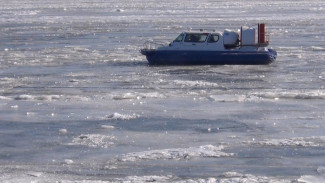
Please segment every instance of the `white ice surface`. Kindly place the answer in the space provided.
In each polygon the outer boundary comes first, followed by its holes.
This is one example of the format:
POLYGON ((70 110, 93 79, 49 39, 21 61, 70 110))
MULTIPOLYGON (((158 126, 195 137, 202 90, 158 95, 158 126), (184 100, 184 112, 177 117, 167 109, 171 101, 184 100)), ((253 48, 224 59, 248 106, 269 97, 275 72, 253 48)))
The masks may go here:
POLYGON ((0 182, 142 182, 146 181, 175 182, 284 182, 292 181, 323 182, 324 153, 325 85, 324 55, 325 2, 321 0, 302 1, 274 0, 266 1, 220 0, 184 1, 165 0, 158 3, 154 0, 121 1, 98 0, 94 1, 76 0, 25 0, 0 1, 0 137, 0 182), (226 29, 236 30, 243 25, 252 25, 264 21, 271 39, 270 46, 279 53, 276 63, 265 66, 207 66, 151 67, 139 50, 147 39, 160 39, 170 42, 181 32, 191 28, 207 28, 222 31, 226 29), (115 164, 113 169, 105 169, 106 163, 113 160, 115 164), (205 144, 222 144, 226 147, 210 145, 205 144), (166 164, 156 165, 158 161, 166 164), (198 161, 197 165, 189 164, 198 161))
POLYGON ((117 140, 114 136, 109 135, 91 134, 83 134, 77 137, 74 137, 71 143, 68 144, 71 145, 82 145, 90 147, 96 147, 107 148, 113 145, 114 145, 117 140))
POLYGON ((130 161, 152 160, 157 160, 161 159, 170 160, 184 160, 203 157, 223 157, 234 156, 232 155, 234 154, 230 153, 223 152, 224 146, 205 145, 205 146, 196 147, 182 148, 169 149, 155 150, 140 152, 128 153, 121 156, 118 160, 123 162, 130 161))
POLYGON ((128 120, 135 119, 141 116, 138 115, 136 114, 129 115, 127 114, 123 114, 117 113, 115 112, 115 113, 105 116, 104 120, 105 119, 110 120, 128 120))
POLYGON ((319 136, 315 137, 296 137, 292 138, 276 139, 266 139, 257 141, 243 142, 245 143, 252 144, 256 144, 264 146, 285 146, 304 147, 321 147, 325 145, 325 136, 319 136))
MULTIPOLYGON (((272 177, 257 176, 249 174, 244 174, 233 172, 227 172, 223 174, 216 177, 202 178, 197 178, 180 180, 180 178, 171 175, 163 176, 156 175, 138 176, 128 176, 124 178, 112 178, 109 180, 100 180, 92 179, 94 180, 79 179, 81 178, 76 176, 74 180, 60 177, 56 175, 46 173, 38 172, 30 172, 26 173, 23 173, 19 176, 13 177, 6 175, 2 175, 4 183, 12 183, 35 182, 50 182, 73 183, 141 183, 146 182, 169 183, 171 182, 176 183, 260 183, 264 182, 273 183, 291 183, 291 181, 286 179, 280 179, 272 177)), ((315 183, 319 183, 322 179, 313 178, 306 176, 298 180, 302 183, 310 183, 310 181, 317 181, 315 183)))

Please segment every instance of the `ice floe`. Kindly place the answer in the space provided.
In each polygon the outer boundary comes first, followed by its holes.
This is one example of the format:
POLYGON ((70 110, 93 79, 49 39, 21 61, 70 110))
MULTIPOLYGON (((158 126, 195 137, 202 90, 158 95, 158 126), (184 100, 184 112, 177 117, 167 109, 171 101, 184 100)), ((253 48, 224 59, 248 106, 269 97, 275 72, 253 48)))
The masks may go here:
POLYGON ((314 51, 325 51, 325 48, 323 47, 315 46, 313 46, 310 48, 314 51))
POLYGON ((219 102, 255 102, 261 100, 260 97, 253 96, 239 95, 227 95, 223 94, 225 95, 211 95, 207 97, 209 100, 219 102))
POLYGON ((63 164, 65 164, 70 165, 74 163, 74 161, 70 159, 65 159, 63 164))
POLYGON ((324 183, 325 181, 325 167, 320 167, 316 169, 318 170, 317 171, 318 175, 305 175, 301 176, 298 180, 299 183, 324 183))
POLYGON ((265 139, 260 141, 256 141, 244 142, 245 143, 252 144, 256 144, 264 146, 291 146, 310 147, 316 147, 321 146, 325 144, 325 136, 321 136, 319 137, 297 137, 282 139, 265 139))
POLYGON ((124 12, 126 10, 122 9, 116 9, 116 12, 124 12))
MULTIPOLYGON (((307 174, 321 174, 322 168, 312 171, 317 166, 324 163, 323 148, 325 144, 322 137, 309 137, 320 133, 323 128, 324 110, 324 43, 324 1, 319 0, 303 1, 210 1, 169 1, 127 0, 115 1, 101 0, 89 2, 84 0, 32 1, 11 0, 0 4, 1 51, 0 110, 2 141, 0 151, 0 182, 92 182, 112 182, 135 182, 258 182, 282 182, 269 176, 297 177, 302 182, 314 182, 322 177, 307 174), (138 51, 146 39, 156 36, 170 41, 187 27, 200 28, 215 27, 219 30, 257 23, 256 19, 263 19, 268 25, 271 36, 271 46, 279 52, 277 62, 268 66, 212 66, 148 67, 146 60, 138 51), (220 144, 239 143, 252 137, 270 138, 252 142, 248 153, 244 144, 235 144, 235 148, 245 148, 237 158, 215 158, 226 164, 236 165, 224 167, 231 171, 248 172, 254 175, 231 173, 219 175, 219 164, 210 167, 202 161, 197 162, 202 171, 193 173, 186 168, 175 171, 173 177, 163 176, 169 172, 158 172, 160 168, 166 170, 171 166, 180 167, 187 162, 173 160, 191 158, 209 160, 204 153, 199 154, 200 147, 193 147, 193 143, 210 144, 216 139, 220 144), (143 115, 155 124, 145 123, 133 130, 116 126, 117 130, 110 130, 112 125, 139 118, 131 113, 143 115), (116 170, 102 170, 93 165, 107 158, 115 156, 142 162, 116 162, 116 170), (284 163, 273 162, 273 157, 283 159, 278 149, 303 147, 303 153, 286 159, 284 163), (243 131, 233 128, 215 133, 215 129, 223 126, 223 120, 247 124, 243 131), (62 169, 61 165, 71 154, 82 157, 82 165, 77 158, 74 163, 62 169), (174 159, 151 169, 152 161, 141 161, 141 155, 146 159, 174 159), (257 160, 249 158, 254 153, 262 152, 257 160), (59 130, 66 127, 69 133, 60 136, 59 130), (144 148, 154 143, 155 152, 144 148), (283 124, 267 128, 273 121, 283 124), (300 132, 284 134, 289 128, 300 132), (25 171, 18 168, 27 164, 31 165, 25 171), (302 120, 312 127, 304 128, 305 124, 298 126, 302 120), (268 153, 264 154, 260 146, 266 147, 268 153), (78 148, 91 149, 86 154, 78 148), (143 131, 155 137, 154 142, 143 131), (73 146, 62 146, 68 140, 73 146), (51 164, 52 155, 58 161, 51 164), (44 171, 42 175, 29 171, 44 171), (159 144, 168 140, 169 146, 159 144), (131 105, 146 101, 145 105, 131 105), (137 153, 121 154, 136 151, 146 151, 137 153), (107 153, 113 145, 115 151, 107 153), (257 100, 259 104, 247 104, 257 100), (270 120, 279 116, 284 119, 270 120), (265 119, 262 124, 254 122, 265 119), (153 176, 151 170, 159 173, 153 176), (99 131, 105 135, 94 134, 99 131), (3 168, 12 165, 12 169, 3 168), (199 128, 206 132, 194 130, 199 128)), ((217 154, 231 152, 232 148, 211 152, 217 154)))
POLYGON ((34 177, 39 177, 43 175, 43 173, 41 172, 28 172, 26 175, 34 177))
POLYGON ((36 95, 31 95, 23 94, 25 95, 20 95, 16 97, 15 96, 15 100, 42 100, 47 101, 56 100, 60 99, 60 95, 42 95, 34 96, 36 95))
POLYGON ((319 167, 317 170, 318 173, 325 176, 325 167, 319 167))
POLYGON ((107 148, 115 144, 115 143, 117 139, 113 136, 108 135, 92 134, 83 134, 79 136, 74 138, 73 139, 71 143, 68 144, 71 145, 82 145, 92 147, 96 147, 107 148))
POLYGON ((267 91, 255 93, 251 93, 250 95, 266 99, 325 99, 325 92, 322 90, 289 90, 283 91, 279 90, 276 90, 272 91, 267 91))
POLYGON ((114 129, 116 127, 109 125, 101 125, 101 128, 106 129, 114 129))
POLYGON ((216 83, 204 81, 200 81, 196 80, 198 81, 186 80, 173 80, 173 82, 177 85, 181 85, 179 86, 186 87, 184 86, 189 87, 221 87, 216 83))
POLYGON ((324 183, 325 181, 325 176, 317 176, 309 175, 306 175, 302 176, 297 180, 298 182, 299 183, 324 183))
POLYGON ((124 93, 126 94, 117 95, 112 97, 112 99, 117 100, 133 99, 139 99, 141 98, 137 95, 133 93, 124 93))
POLYGON ((173 181, 173 182, 178 183, 291 183, 291 181, 290 180, 284 179, 283 180, 272 177, 261 176, 257 176, 249 174, 243 174, 235 172, 227 172, 217 177, 204 178, 194 179, 190 179, 177 181, 173 181))
POLYGON ((0 100, 11 100, 11 98, 4 96, 0 96, 0 100))
MULTIPOLYGON (((47 173, 39 172, 31 172, 21 175, 17 176, 16 174, 6 174, 1 177, 0 174, 0 180, 1 180, 7 183, 40 182, 49 182, 72 183, 141 183, 145 182, 168 183, 230 183, 288 183, 297 182, 297 180, 284 179, 273 177, 260 176, 249 174, 243 174, 235 172, 227 172, 220 175, 216 175, 215 177, 195 178, 181 178, 176 176, 170 175, 155 175, 133 176, 129 176, 118 178, 114 178, 107 180, 99 180, 95 178, 89 179, 76 179, 72 177, 60 177, 60 176, 47 173)), ((298 179, 298 183, 321 183, 323 179, 310 176, 304 176, 298 179)))
POLYGON ((16 105, 9 106, 13 109, 18 109, 20 107, 17 105, 16 105))
POLYGON ((153 150, 140 152, 128 153, 121 156, 118 160, 123 162, 130 161, 132 162, 142 160, 156 160, 160 159, 173 160, 184 160, 201 157, 225 157, 232 156, 235 154, 223 152, 224 146, 205 145, 205 146, 182 148, 169 149, 153 150))
POLYGON ((115 95, 111 98, 114 100, 138 100, 146 98, 162 98, 166 97, 162 94, 157 92, 150 92, 146 93, 124 93, 117 95, 115 95))
POLYGON ((162 176, 151 175, 147 176, 130 176, 123 178, 116 179, 110 182, 115 183, 136 183, 151 182, 155 182, 160 183, 158 182, 164 183, 171 182, 172 180, 172 176, 162 176))
POLYGON ((61 134, 65 134, 69 131, 66 129, 60 129, 59 132, 61 134))
POLYGON ((113 120, 128 120, 135 119, 141 116, 138 116, 140 115, 134 114, 130 115, 117 113, 113 113, 113 114, 108 115, 104 117, 104 119, 113 120))

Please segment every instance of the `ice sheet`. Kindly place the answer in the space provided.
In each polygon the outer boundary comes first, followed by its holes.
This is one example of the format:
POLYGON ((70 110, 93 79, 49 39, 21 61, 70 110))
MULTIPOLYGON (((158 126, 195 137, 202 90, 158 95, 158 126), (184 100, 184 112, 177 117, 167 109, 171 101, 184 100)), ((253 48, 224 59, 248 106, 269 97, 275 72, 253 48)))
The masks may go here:
POLYGON ((25 0, 0 1, 0 137, 0 182, 142 182, 146 181, 171 182, 324 182, 324 176, 325 84, 324 55, 325 2, 320 0, 302 1, 275 0, 267 1, 204 0, 200 1, 146 0, 98 0, 94 1, 76 0, 25 0), (215 29, 221 32, 225 29, 238 30, 242 25, 247 26, 266 22, 266 29, 270 36, 270 46, 278 52, 277 62, 265 66, 148 66, 146 58, 138 52, 147 39, 159 39, 169 43, 184 30, 200 28, 215 29))

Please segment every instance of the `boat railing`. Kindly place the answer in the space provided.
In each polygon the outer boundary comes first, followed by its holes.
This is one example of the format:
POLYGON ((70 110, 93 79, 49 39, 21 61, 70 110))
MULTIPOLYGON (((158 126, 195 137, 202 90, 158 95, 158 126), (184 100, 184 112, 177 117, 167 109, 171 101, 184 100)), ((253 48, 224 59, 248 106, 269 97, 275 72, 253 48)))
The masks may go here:
POLYGON ((267 47, 269 44, 269 42, 264 42, 266 43, 262 43, 250 44, 241 45, 238 47, 243 47, 247 46, 254 47, 267 47))
POLYGON ((256 46, 259 47, 267 47, 269 45, 270 39, 270 34, 269 33, 265 33, 264 36, 264 42, 262 43, 257 43, 256 46))
POLYGON ((159 47, 166 46, 170 43, 165 40, 148 40, 143 44, 143 48, 146 50, 155 50, 159 47))
POLYGON ((188 28, 188 31, 191 32, 216 32, 216 29, 214 28, 188 28))
POLYGON ((265 34, 265 39, 263 43, 259 43, 259 42, 254 44, 250 44, 240 45, 241 47, 245 46, 249 46, 262 47, 267 47, 269 45, 270 41, 270 34, 265 34))

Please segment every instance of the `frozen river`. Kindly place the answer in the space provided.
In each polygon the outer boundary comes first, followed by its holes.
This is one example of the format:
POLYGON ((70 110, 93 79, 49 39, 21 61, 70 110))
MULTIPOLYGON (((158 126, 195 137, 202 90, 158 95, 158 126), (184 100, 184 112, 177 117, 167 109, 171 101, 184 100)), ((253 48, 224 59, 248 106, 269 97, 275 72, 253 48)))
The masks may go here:
POLYGON ((98 0, 91 2, 84 0, 25 0, 1 0, 0 8, 0 182, 61 182, 65 183, 134 182, 201 182, 293 182, 310 183, 325 182, 325 2, 320 0, 302 1, 291 1, 273 0, 269 1, 201 0, 160 1, 154 0, 98 0), (265 21, 267 30, 271 35, 271 47, 279 52, 277 61, 268 66, 177 66, 151 67, 138 51, 147 39, 163 39, 171 41, 181 32, 191 28, 214 28, 222 32, 225 28, 237 30, 241 25, 251 25, 265 21))

